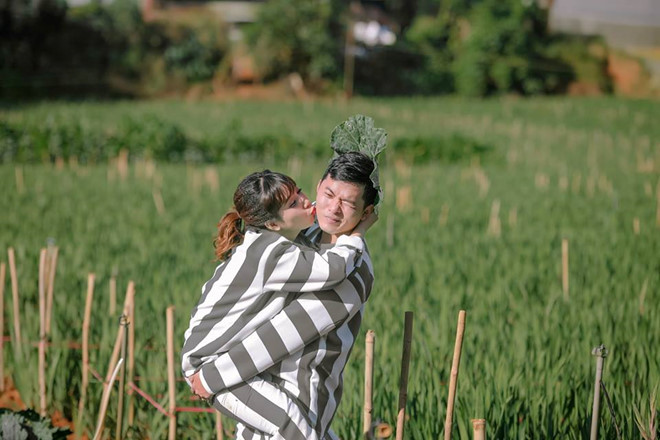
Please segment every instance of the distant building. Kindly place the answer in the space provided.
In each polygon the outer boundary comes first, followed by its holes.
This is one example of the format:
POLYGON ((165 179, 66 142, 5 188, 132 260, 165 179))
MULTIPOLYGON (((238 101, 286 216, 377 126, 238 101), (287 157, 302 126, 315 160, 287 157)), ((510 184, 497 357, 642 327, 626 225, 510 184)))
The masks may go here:
POLYGON ((609 47, 622 50, 641 59, 652 78, 652 82, 656 87, 660 87, 660 0, 555 0, 550 3, 549 26, 551 31, 582 35, 601 35, 609 47))
POLYGON ((550 10, 549 23, 551 30, 575 34, 590 35, 602 35, 610 47, 624 48, 637 47, 660 47, 660 0, 554 0, 550 10))

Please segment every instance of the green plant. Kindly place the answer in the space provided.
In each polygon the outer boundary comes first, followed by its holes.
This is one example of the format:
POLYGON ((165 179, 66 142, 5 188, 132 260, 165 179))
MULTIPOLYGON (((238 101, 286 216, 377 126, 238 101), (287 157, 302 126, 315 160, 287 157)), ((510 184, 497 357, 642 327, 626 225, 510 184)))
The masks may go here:
POLYGON ((658 438, 659 430, 657 419, 658 415, 657 402, 657 393, 658 387, 656 386, 652 391, 649 400, 649 406, 648 411, 638 409, 636 406, 633 408, 635 416, 635 422, 644 440, 655 440, 658 438))
POLYGON ((51 440, 66 439, 68 435, 72 433, 69 429, 63 428, 54 428, 49 420, 40 416, 35 411, 30 409, 14 412, 5 408, 0 408, 0 438, 16 440, 51 440))

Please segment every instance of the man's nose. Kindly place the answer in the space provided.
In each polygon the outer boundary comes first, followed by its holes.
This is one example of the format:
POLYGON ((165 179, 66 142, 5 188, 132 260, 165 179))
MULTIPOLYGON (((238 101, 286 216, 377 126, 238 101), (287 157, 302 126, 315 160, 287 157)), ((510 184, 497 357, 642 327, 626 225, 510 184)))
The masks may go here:
POLYGON ((310 208, 311 204, 310 200, 307 197, 303 196, 302 204, 304 209, 306 209, 310 208))
POLYGON ((340 200, 336 199, 332 201, 330 205, 330 209, 332 213, 337 213, 341 211, 341 205, 340 200))

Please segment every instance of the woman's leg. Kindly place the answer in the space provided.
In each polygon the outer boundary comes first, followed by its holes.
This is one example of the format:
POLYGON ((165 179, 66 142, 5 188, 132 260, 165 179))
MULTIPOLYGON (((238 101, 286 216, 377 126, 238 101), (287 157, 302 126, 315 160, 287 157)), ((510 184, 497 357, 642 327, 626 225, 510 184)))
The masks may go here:
POLYGON ((292 398, 272 383, 258 376, 248 381, 231 388, 230 391, 218 394, 214 397, 213 406, 221 412, 245 425, 242 429, 243 437, 236 438, 251 439, 260 437, 250 437, 256 432, 265 434, 264 438, 275 440, 318 440, 318 435, 314 430, 305 414, 292 398))

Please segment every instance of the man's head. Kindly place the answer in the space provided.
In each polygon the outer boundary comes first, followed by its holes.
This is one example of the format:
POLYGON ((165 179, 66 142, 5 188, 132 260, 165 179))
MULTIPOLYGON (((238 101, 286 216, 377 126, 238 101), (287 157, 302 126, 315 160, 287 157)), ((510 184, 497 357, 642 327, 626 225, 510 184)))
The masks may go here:
POLYGON ((357 152, 349 152, 341 155, 332 160, 317 187, 316 210, 318 223, 321 229, 331 237, 331 242, 335 241, 338 236, 351 232, 359 222, 373 211, 377 193, 370 176, 374 169, 374 163, 368 156, 357 152))

